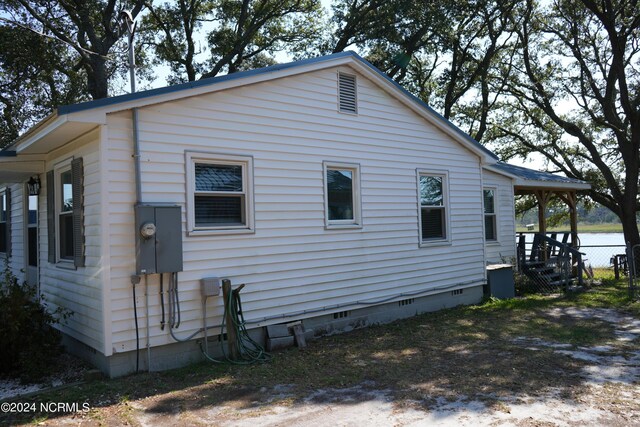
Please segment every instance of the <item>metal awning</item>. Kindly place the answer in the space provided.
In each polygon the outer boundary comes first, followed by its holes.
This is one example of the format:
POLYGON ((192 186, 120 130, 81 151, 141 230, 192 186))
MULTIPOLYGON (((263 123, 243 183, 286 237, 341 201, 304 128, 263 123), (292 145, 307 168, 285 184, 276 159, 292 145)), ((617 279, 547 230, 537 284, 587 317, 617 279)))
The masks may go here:
POLYGON ((516 195, 528 194, 532 194, 540 190, 556 190, 561 192, 569 190, 579 191, 580 190, 587 190, 591 188, 590 184, 584 181, 555 174, 531 169, 502 162, 497 162, 496 164, 485 166, 486 169, 504 175, 511 177, 514 181, 514 191, 516 195))
POLYGON ((577 191, 589 190, 591 186, 588 182, 551 173, 531 169, 502 162, 497 162, 496 164, 484 166, 487 170, 513 178, 514 195, 535 195, 538 205, 538 211, 539 233, 545 233, 547 228, 545 213, 548 204, 553 197, 558 197, 569 207, 572 246, 577 246, 577 191))

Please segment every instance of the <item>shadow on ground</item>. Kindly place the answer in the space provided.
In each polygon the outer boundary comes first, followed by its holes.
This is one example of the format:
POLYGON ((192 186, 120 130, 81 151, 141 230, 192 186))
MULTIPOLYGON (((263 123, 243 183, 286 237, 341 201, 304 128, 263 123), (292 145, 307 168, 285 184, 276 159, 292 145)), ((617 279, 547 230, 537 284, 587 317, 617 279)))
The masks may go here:
MULTIPOLYGON (((311 343, 304 351, 293 349, 276 354, 271 363, 251 366, 225 366, 200 364, 169 372, 134 375, 123 379, 99 381, 70 390, 37 397, 54 401, 88 401, 93 410, 81 416, 106 423, 133 422, 137 418, 148 418, 155 423, 191 415, 203 420, 216 414, 216 408, 249 413, 251 417, 267 414, 272 406, 295 407, 309 404, 356 405, 368 402, 428 412, 452 402, 481 402, 476 410, 502 410, 506 400, 531 399, 564 399, 575 403, 592 399, 588 368, 593 360, 574 357, 569 350, 596 348, 625 358, 638 342, 617 343, 615 324, 601 317, 579 316, 551 310, 557 303, 557 299, 547 298, 532 302, 514 302, 478 307, 467 307, 427 314, 382 326, 376 326, 338 336, 325 337, 311 343)), ((35 417, 23 414, 9 421, 31 422, 35 417)), ((55 424, 57 416, 69 418, 69 414, 47 414, 48 422, 55 424)))

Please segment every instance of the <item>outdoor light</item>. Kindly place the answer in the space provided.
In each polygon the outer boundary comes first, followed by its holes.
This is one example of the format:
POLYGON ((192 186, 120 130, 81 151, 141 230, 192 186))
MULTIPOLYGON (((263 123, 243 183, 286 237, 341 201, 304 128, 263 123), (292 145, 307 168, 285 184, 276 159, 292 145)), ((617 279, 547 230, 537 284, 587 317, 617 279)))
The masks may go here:
POLYGON ((41 184, 39 179, 36 175, 36 177, 31 177, 27 183, 29 194, 30 195, 36 196, 40 194, 40 192, 41 184))

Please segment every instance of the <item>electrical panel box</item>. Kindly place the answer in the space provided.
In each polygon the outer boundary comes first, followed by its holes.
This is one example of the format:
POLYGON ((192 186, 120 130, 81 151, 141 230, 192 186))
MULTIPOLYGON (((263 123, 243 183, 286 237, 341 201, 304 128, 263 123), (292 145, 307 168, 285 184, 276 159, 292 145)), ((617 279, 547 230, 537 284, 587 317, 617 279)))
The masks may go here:
POLYGON ((136 240, 136 268, 137 274, 149 274, 178 272, 183 270, 182 235, 182 222, 181 207, 173 205, 163 205, 144 204, 135 206, 136 240))

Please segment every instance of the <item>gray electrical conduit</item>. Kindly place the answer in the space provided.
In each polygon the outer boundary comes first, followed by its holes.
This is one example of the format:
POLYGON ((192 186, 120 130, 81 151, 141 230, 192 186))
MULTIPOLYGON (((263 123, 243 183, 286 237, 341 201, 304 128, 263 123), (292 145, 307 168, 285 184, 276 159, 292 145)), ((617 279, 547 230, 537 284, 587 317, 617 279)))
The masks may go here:
MULTIPOLYGON (((446 285, 418 291, 398 294, 378 300, 370 301, 357 301, 353 303, 338 304, 310 310, 304 310, 296 312, 279 315, 269 316, 254 320, 248 321, 245 324, 256 324, 271 320, 282 319, 282 320, 306 314, 311 314, 323 312, 330 310, 349 307, 375 305, 390 301, 402 297, 416 297, 425 294, 429 294, 439 290, 445 290, 479 283, 476 281, 468 281, 466 282, 458 283, 451 285, 446 285)), ((199 334, 204 332, 205 346, 207 350, 207 330, 218 328, 222 328, 222 324, 206 326, 206 301, 208 297, 203 297, 203 326, 192 334, 184 338, 177 337, 173 331, 173 312, 175 309, 172 303, 171 293, 177 290, 172 284, 173 280, 170 280, 169 287, 169 327, 170 333, 174 340, 181 342, 185 342, 191 340, 199 334)), ((209 357, 214 363, 219 361, 209 357)))

